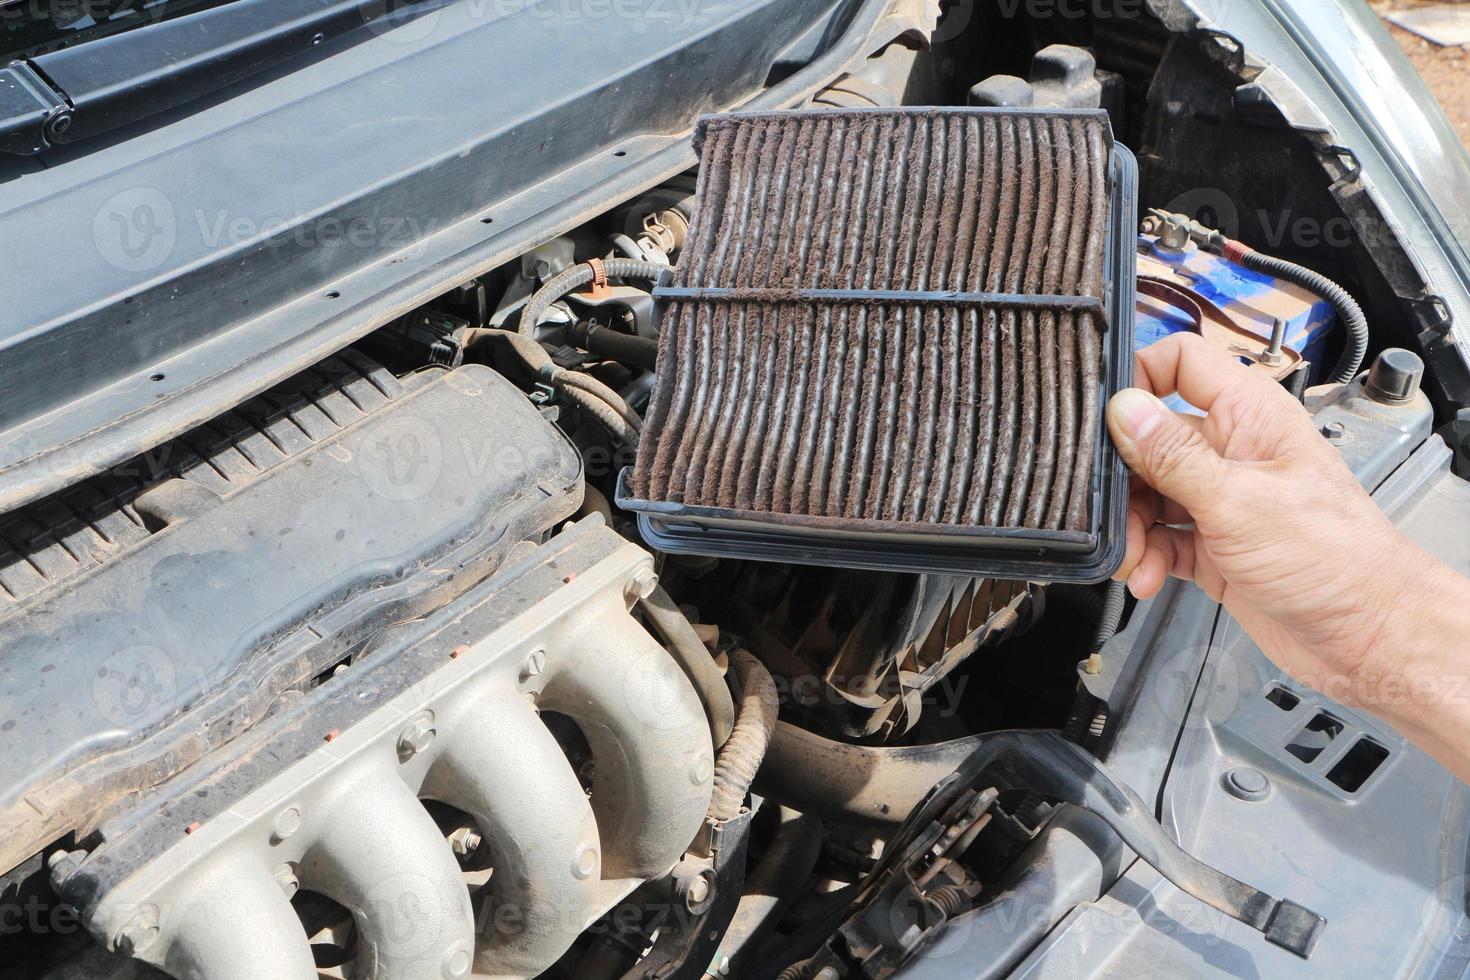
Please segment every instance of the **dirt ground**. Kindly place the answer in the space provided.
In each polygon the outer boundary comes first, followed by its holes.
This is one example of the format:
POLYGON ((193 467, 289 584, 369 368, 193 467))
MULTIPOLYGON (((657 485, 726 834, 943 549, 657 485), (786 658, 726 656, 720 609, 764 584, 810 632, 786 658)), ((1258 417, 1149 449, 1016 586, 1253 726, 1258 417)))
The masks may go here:
MULTIPOLYGON (((1438 98, 1465 145, 1470 148, 1470 47, 1441 47, 1385 21, 1385 24, 1438 98)), ((1395 10, 1412 8, 1418 4, 1401 0, 1388 0, 1388 2, 1374 2, 1370 5, 1381 14, 1395 10)), ((1466 3, 1465 15, 1470 18, 1470 3, 1466 3)))

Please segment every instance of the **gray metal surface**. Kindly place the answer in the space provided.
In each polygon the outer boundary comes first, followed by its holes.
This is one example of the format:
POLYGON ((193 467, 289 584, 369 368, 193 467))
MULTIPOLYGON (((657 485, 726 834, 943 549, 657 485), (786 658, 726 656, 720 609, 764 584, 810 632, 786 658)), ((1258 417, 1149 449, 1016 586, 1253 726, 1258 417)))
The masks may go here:
POLYGON ((508 4, 449 3, 362 42, 314 53, 312 64, 282 68, 197 106, 31 160, 0 161, 0 237, 10 257, 0 303, 0 509, 8 509, 84 477, 218 414, 402 313, 692 165, 687 133, 697 112, 743 104, 778 107, 804 97, 868 52, 869 34, 904 30, 882 0, 715 0, 692 9, 665 2, 578 6, 535 0, 508 4), (771 88, 764 84, 783 47, 816 26, 823 44, 808 53, 811 62, 771 88))
POLYGON ((216 492, 188 479, 169 480, 145 496, 165 495, 167 526, 114 559, 31 601, 14 605, 0 622, 0 712, 8 746, 0 771, 0 865, 10 868, 69 830, 87 831, 99 810, 117 797, 156 784, 255 723, 285 689, 305 684, 349 655, 378 630, 438 607, 493 569, 517 542, 541 535, 580 501, 581 463, 566 438, 545 422, 512 384, 483 365, 431 376, 403 396, 254 479, 216 492))
MULTIPOLYGON (((1161 824, 1191 855, 1273 894, 1285 894, 1327 917, 1328 925, 1309 961, 1264 944, 1250 930, 1193 900, 1124 850, 1120 865, 1127 870, 1095 901, 1085 896, 1010 974, 1030 978, 1195 976, 1218 977, 1458 976, 1469 952, 1464 904, 1470 848, 1470 789, 1382 724, 1284 676, 1217 605, 1194 586, 1171 581, 1154 600, 1137 604, 1125 629, 1103 647, 1103 673, 1083 678, 1092 694, 1107 702, 1111 721, 1100 754, 1117 777, 1156 805, 1161 824), (1376 765, 1354 765, 1348 757, 1360 743, 1384 750, 1376 765), (1253 780, 1266 783, 1259 793, 1238 788, 1253 780), (1323 712, 1333 724, 1314 723, 1323 712)), ((1314 398, 1320 424, 1341 423, 1333 442, 1402 530, 1463 573, 1470 572, 1470 486, 1449 473, 1450 450, 1436 436, 1416 447, 1430 425, 1430 408, 1422 396, 1392 407, 1368 402, 1357 381, 1314 398)), ((1019 896, 1009 917, 974 917, 962 939, 936 942, 933 955, 956 949, 1010 950, 1016 923, 1055 922, 1060 914, 1048 895, 1019 896)), ((946 955, 931 967, 928 954, 908 972, 948 968, 950 977, 993 975, 946 955)), ((1088 883, 1096 865, 1082 853, 1059 871, 1088 883)))
MULTIPOLYGON (((1470 789, 1382 724, 1284 676, 1231 620, 1225 617, 1206 648, 1193 647, 1186 633, 1166 634, 1155 643, 1176 644, 1184 672, 1157 685, 1187 686, 1192 696, 1177 747, 1159 798, 1162 818, 1183 846, 1204 860, 1268 889, 1286 890, 1327 917, 1329 924, 1310 962, 1262 946, 1249 932, 1182 895, 1145 866, 1135 863, 1100 903, 1079 908, 1014 973, 1022 977, 1128 976, 1289 977, 1459 976, 1467 960, 1465 900, 1469 854, 1470 789), (1387 749, 1386 757, 1356 789, 1346 789, 1331 778, 1343 758, 1364 737, 1387 749), (1341 724, 1333 738, 1316 740, 1321 752, 1307 761, 1289 749, 1322 711, 1341 724), (1268 790, 1257 800, 1230 791, 1228 775, 1243 767, 1264 775, 1268 790), (1279 687, 1293 694, 1283 707, 1265 696, 1279 687), (1192 649, 1207 656, 1204 670, 1191 673, 1192 649)), ((1449 449, 1434 437, 1377 489, 1376 498, 1403 531, 1463 573, 1470 567, 1470 487, 1449 472, 1449 449)), ((1164 698, 1156 703, 1167 711, 1178 701, 1164 698)), ((1450 688, 1424 696, 1456 696, 1450 688)), ((1445 678, 1451 688, 1464 679, 1445 678)))
POLYGON ((1308 391, 1305 403, 1324 437, 1338 449, 1364 487, 1370 489, 1377 488, 1411 452, 1428 438, 1433 428, 1433 412, 1428 397, 1416 389, 1404 404, 1386 404, 1366 391, 1367 371, 1347 384, 1308 391))
POLYGON ((316 977, 308 942, 281 886, 283 878, 336 900, 353 913, 360 936, 353 976, 396 978, 535 975, 550 966, 584 928, 645 879, 666 872, 685 851, 703 821, 712 785, 713 751, 703 707, 674 659, 629 615, 637 583, 652 559, 592 519, 564 533, 405 632, 384 638, 360 663, 294 701, 213 760, 208 773, 161 787, 107 824, 107 842, 64 878, 63 889, 82 905, 87 928, 107 946, 199 980, 316 977), (418 799, 441 800, 470 814, 484 837, 495 873, 472 894, 444 836, 418 799), (555 737, 537 715, 555 711, 573 719, 590 745, 596 774, 589 795, 555 737))

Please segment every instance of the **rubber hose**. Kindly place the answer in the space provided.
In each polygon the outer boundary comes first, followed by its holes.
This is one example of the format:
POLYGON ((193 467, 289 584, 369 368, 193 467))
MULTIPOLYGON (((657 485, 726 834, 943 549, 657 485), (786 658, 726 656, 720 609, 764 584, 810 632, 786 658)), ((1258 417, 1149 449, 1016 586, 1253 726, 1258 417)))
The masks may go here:
MULTIPOLYGON (((1100 606, 1097 624, 1088 650, 1090 655, 1098 653, 1106 642, 1116 635, 1126 606, 1127 592, 1126 584, 1118 581, 1109 581, 1100 606)), ((1096 717, 1100 701, 1079 684, 1076 700, 1072 709, 1061 730, 1063 737, 1076 744, 1082 744, 1091 733, 1091 727, 1096 717)))
POLYGON ((657 350, 657 340, 625 333, 604 326, 579 324, 573 327, 568 335, 571 343, 588 351, 594 355, 650 370, 656 368, 657 350))
POLYGON ((731 975, 740 975, 740 969, 760 947, 769 929, 775 924, 813 872, 820 858, 823 836, 821 820, 785 807, 780 807, 780 827, 754 869, 747 877, 735 912, 721 939, 716 961, 722 956, 728 957, 731 975))
POLYGON ((1098 622, 1095 630, 1089 653, 1096 653, 1117 633, 1126 604, 1127 592, 1126 583, 1118 581, 1109 581, 1098 622))
POLYGON ((552 385, 561 389, 574 388, 585 392, 603 401, 611 408, 636 432, 641 430, 642 419, 615 390, 589 374, 565 369, 557 369, 549 373, 552 385))
POLYGON ((719 824, 739 816, 746 796, 764 759, 776 725, 779 703, 776 685, 768 670, 755 656, 742 649, 733 649, 729 653, 730 672, 740 692, 740 703, 730 737, 720 749, 715 764, 713 792, 707 813, 711 820, 719 824))
POLYGON ((863 746, 832 740, 784 722, 778 723, 755 787, 766 798, 835 823, 880 826, 898 826, 935 783, 955 770, 981 743, 984 736, 974 735, 946 742, 912 746, 863 746))
POLYGON ((561 389, 566 398, 588 413, 611 434, 632 449, 636 449, 639 444, 639 433, 606 402, 578 388, 566 387, 561 389))
POLYGON ((1251 269, 1292 283, 1326 299, 1333 307, 1346 333, 1345 347, 1329 379, 1333 383, 1343 383, 1353 380, 1361 366, 1367 350, 1369 338, 1367 318, 1357 301, 1342 286, 1325 276, 1303 266, 1259 252, 1239 242, 1228 241, 1224 250, 1225 256, 1251 269))
MULTIPOLYGON (((553 277, 534 293, 521 311, 518 327, 519 334, 528 337, 534 336, 534 330, 549 307, 569 293, 591 282, 594 276, 593 267, 587 264, 578 264, 553 277)), ((654 281, 668 266, 650 262, 623 258, 612 258, 602 262, 608 278, 632 278, 654 281)))
POLYGON ((677 660, 695 688, 708 714, 714 747, 718 749, 729 739, 735 720, 735 712, 733 700, 718 666, 686 617, 662 588, 656 585, 649 595, 639 601, 640 609, 667 644, 670 654, 677 660))
POLYGON ((465 335, 464 346, 467 351, 488 340, 504 341, 539 378, 561 391, 596 418, 607 428, 626 443, 636 446, 642 420, 616 391, 590 375, 558 367, 543 346, 530 337, 512 331, 496 328, 470 329, 465 335), (577 397, 573 392, 579 392, 588 397, 577 397))

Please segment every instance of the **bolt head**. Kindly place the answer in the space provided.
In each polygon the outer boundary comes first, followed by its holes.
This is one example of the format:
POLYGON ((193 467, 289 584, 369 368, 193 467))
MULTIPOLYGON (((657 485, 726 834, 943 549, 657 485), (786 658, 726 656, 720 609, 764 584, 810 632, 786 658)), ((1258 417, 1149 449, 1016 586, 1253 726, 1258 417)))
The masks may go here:
POLYGON ((289 864, 281 864, 273 873, 273 877, 281 889, 283 894, 289 899, 293 897, 299 889, 299 880, 289 864))
POLYGON ((421 715, 408 723, 400 733, 397 745, 400 758, 405 760, 427 749, 435 735, 432 718, 426 715, 421 715))
POLYGON ((528 657, 523 668, 523 674, 527 677, 537 676, 544 671, 546 664, 546 654, 544 650, 539 649, 532 652, 528 657))
POLYGON ((136 956, 142 953, 158 939, 158 910, 153 905, 146 905, 134 913, 114 937, 113 946, 116 951, 127 955, 136 956))
POLYGON ((646 599, 658 585, 658 577, 651 565, 643 565, 630 577, 627 587, 627 592, 630 597, 636 600, 646 599))
POLYGON ((442 974, 445 980, 458 980, 469 975, 473 959, 471 953, 461 946, 455 946, 446 952, 442 964, 442 974))
POLYGON ((272 824, 272 839, 274 843, 279 843, 287 839, 299 829, 302 821, 301 811, 295 807, 288 807, 278 814, 272 824))
POLYGON ((688 892, 688 899, 691 905, 698 906, 702 904, 709 898, 711 890, 708 878, 703 875, 699 875, 691 882, 688 892))
POLYGON ((585 880, 591 877, 597 870, 599 862, 598 849, 593 845, 585 843, 578 847, 574 857, 572 870, 575 877, 585 880))

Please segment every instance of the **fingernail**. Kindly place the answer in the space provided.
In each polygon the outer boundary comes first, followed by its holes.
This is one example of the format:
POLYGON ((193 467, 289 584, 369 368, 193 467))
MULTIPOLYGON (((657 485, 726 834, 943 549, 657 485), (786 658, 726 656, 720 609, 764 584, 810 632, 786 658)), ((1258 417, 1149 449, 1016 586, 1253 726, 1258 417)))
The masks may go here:
POLYGON ((1120 436, 1135 441, 1144 438, 1159 425, 1168 410, 1155 396, 1138 388, 1127 388, 1120 391, 1110 399, 1107 411, 1109 425, 1116 437, 1120 436))

